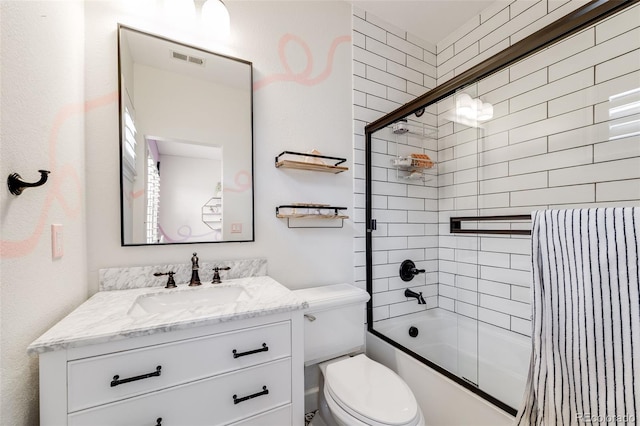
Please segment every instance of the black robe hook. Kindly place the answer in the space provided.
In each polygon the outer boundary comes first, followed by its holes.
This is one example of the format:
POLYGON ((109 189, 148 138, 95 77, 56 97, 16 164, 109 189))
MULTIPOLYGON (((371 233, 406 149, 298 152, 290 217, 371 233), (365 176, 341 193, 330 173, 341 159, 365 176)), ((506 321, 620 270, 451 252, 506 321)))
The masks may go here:
POLYGON ((9 190, 12 194, 16 195, 20 195, 24 188, 35 187, 41 186, 47 181, 50 171, 44 170, 38 170, 41 176, 39 181, 34 183, 28 183, 21 180, 21 176, 17 173, 13 173, 8 176, 7 182, 9 190))

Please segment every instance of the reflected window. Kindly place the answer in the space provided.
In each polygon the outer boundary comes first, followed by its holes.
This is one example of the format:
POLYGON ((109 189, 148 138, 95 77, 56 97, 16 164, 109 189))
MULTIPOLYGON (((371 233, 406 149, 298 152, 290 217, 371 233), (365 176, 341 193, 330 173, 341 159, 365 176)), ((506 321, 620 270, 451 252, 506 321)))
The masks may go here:
POLYGON ((146 243, 159 243, 158 218, 160 199, 160 175, 154 159, 150 151, 147 154, 147 178, 148 182, 146 188, 147 203, 146 220, 146 243))
POLYGON ((123 165, 125 166, 131 181, 136 177, 136 129, 133 118, 128 108, 125 105, 124 112, 124 130, 123 161, 123 165))
POLYGON ((611 121, 609 125, 610 134, 609 140, 620 139, 640 135, 640 87, 635 89, 614 95, 609 98, 609 117, 611 121))

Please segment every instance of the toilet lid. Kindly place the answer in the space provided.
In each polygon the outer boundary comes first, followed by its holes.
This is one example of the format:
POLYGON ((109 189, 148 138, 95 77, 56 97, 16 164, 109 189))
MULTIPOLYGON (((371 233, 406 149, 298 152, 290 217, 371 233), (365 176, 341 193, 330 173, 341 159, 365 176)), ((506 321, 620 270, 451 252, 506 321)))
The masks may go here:
POLYGON ((335 401, 346 411, 358 417, 366 423, 375 423, 398 426, 411 425, 418 416, 418 408, 414 395, 407 385, 398 375, 388 368, 368 358, 363 354, 327 365, 325 375, 325 386, 335 401))

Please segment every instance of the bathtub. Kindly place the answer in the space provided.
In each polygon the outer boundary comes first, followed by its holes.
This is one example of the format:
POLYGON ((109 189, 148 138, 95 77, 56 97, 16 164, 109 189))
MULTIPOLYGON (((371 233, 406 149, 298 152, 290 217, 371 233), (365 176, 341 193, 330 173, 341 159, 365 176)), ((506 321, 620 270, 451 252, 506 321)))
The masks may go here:
POLYGON ((428 423, 432 425, 495 425, 510 424, 514 417, 497 406, 518 408, 523 394, 528 369, 531 345, 528 337, 462 316, 443 309, 436 308, 430 310, 376 322, 374 326, 375 331, 470 383, 476 385, 486 394, 498 401, 498 406, 491 403, 372 333, 367 333, 367 355, 393 369, 410 385, 419 401, 428 423), (408 332, 411 326, 418 328, 418 335, 412 338, 408 332))

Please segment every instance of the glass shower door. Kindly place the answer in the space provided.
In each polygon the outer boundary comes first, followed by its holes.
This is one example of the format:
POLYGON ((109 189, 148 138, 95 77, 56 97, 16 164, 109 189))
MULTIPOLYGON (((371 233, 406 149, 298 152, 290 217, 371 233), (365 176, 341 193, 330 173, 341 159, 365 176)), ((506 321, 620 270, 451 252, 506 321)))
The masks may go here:
POLYGON ((450 217, 479 216, 479 147, 482 136, 479 115, 485 112, 477 94, 477 85, 472 85, 427 107, 420 115, 412 114, 372 134, 370 145, 371 155, 369 171, 371 218, 371 290, 372 295, 371 330, 390 343, 417 356, 443 373, 477 389, 479 381, 478 332, 478 292, 480 239, 477 234, 451 234, 450 217), (405 281, 400 276, 401 265, 411 260, 417 273, 405 281))
POLYGON ((471 85, 438 102, 439 121, 438 132, 440 244, 439 253, 439 312, 456 331, 451 336, 456 338, 455 342, 448 341, 452 351, 451 361, 456 363, 455 369, 451 369, 457 376, 474 387, 478 387, 478 279, 479 275, 478 260, 479 239, 476 234, 451 234, 450 219, 454 217, 470 217, 478 215, 478 148, 481 132, 477 115, 483 110, 477 95, 477 85, 471 85))
POLYGON ((371 216, 373 221, 371 233, 371 256, 372 330, 385 339, 413 353, 438 365, 448 362, 451 356, 440 356, 443 335, 450 337, 450 333, 437 323, 440 319, 437 314, 438 302, 438 248, 439 244, 437 158, 437 106, 433 105, 416 114, 412 114, 372 134, 370 146, 371 154, 370 168, 371 216), (402 278, 400 272, 403 263, 409 273, 402 278))

